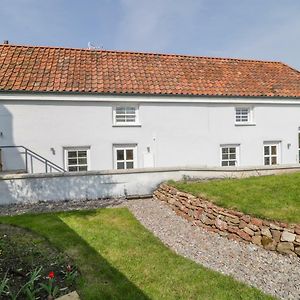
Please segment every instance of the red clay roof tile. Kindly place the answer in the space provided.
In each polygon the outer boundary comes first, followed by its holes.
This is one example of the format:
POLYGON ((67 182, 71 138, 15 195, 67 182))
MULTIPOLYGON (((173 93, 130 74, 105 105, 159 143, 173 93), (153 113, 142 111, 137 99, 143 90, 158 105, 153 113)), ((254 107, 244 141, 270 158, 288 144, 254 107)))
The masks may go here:
POLYGON ((277 97, 300 97, 300 72, 280 62, 270 62, 250 60, 188 56, 180 55, 126 52, 48 47, 0 45, 0 91, 70 92, 94 93, 159 94, 171 95, 220 96, 277 97))

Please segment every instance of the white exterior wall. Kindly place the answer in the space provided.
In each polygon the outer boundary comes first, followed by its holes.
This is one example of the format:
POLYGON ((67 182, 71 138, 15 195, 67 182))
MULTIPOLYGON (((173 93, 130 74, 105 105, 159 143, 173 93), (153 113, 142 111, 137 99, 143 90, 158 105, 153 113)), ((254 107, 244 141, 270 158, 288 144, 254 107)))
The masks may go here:
MULTIPOLYGON (((23 145, 59 165, 64 167, 64 158, 63 147, 74 146, 90 146, 90 170, 104 170, 113 168, 113 144, 137 144, 138 168, 144 168, 144 154, 149 146, 154 157, 155 167, 190 166, 220 166, 220 144, 240 144, 239 166, 256 166, 263 165, 263 141, 281 141, 281 164, 294 164, 298 162, 298 128, 300 124, 300 102, 284 100, 272 101, 261 99, 229 99, 207 98, 161 97, 113 96, 94 99, 83 96, 69 96, 68 99, 58 100, 59 96, 45 96, 36 94, 34 97, 28 96, 21 100, 15 100, 21 97, 0 94, 0 145, 23 145), (125 101, 139 104, 139 116, 141 127, 113 127, 112 108, 115 102, 125 101), (244 106, 253 105, 254 120, 255 126, 235 126, 235 107, 243 102, 248 102, 244 106), (50 148, 55 148, 55 155, 51 152, 50 148)), ((5 151, 3 156, 4 164, 4 169, 18 169, 22 163, 20 155, 17 159, 15 154, 8 156, 9 151, 5 151)), ((45 168, 36 168, 35 172, 43 172, 45 168)))

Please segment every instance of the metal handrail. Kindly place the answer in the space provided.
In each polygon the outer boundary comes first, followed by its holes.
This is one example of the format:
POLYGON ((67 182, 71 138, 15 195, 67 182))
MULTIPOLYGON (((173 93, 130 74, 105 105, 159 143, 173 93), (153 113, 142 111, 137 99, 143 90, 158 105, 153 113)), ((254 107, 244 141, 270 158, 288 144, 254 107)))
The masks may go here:
POLYGON ((22 148, 25 152, 25 167, 27 174, 28 172, 28 154, 31 158, 33 157, 44 164, 46 173, 48 173, 48 167, 52 173, 52 169, 53 169, 59 172, 66 172, 66 170, 52 162, 40 155, 24 146, 20 145, 21 146, 10 145, 12 146, 5 145, 7 146, 0 146, 0 151, 1 149, 14 148, 22 148))

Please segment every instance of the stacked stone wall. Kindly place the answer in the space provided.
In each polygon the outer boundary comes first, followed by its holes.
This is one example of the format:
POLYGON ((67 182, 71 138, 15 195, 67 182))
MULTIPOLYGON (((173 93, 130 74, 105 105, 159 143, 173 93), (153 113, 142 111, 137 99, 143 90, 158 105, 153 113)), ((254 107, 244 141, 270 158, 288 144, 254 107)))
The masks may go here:
POLYGON ((287 254, 300 256, 300 224, 289 224, 275 221, 273 222, 250 216, 240 212, 220 207, 207 200, 200 197, 196 197, 187 193, 179 191, 175 188, 166 184, 161 184, 158 189, 154 192, 154 198, 168 203, 177 214, 187 219, 197 225, 205 228, 209 231, 215 232, 230 239, 238 241, 243 241, 255 244, 268 250, 277 251, 283 254, 287 254))

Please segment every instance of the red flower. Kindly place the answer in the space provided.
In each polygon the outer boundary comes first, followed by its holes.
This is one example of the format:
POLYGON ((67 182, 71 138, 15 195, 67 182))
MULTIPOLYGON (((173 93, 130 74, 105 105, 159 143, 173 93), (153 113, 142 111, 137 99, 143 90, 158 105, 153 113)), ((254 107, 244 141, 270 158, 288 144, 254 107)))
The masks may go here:
POLYGON ((67 266, 66 270, 67 268, 67 272, 71 272, 72 270, 72 269, 71 265, 67 265, 67 266))
POLYGON ((48 274, 48 278, 53 279, 55 275, 53 271, 52 271, 48 274))

